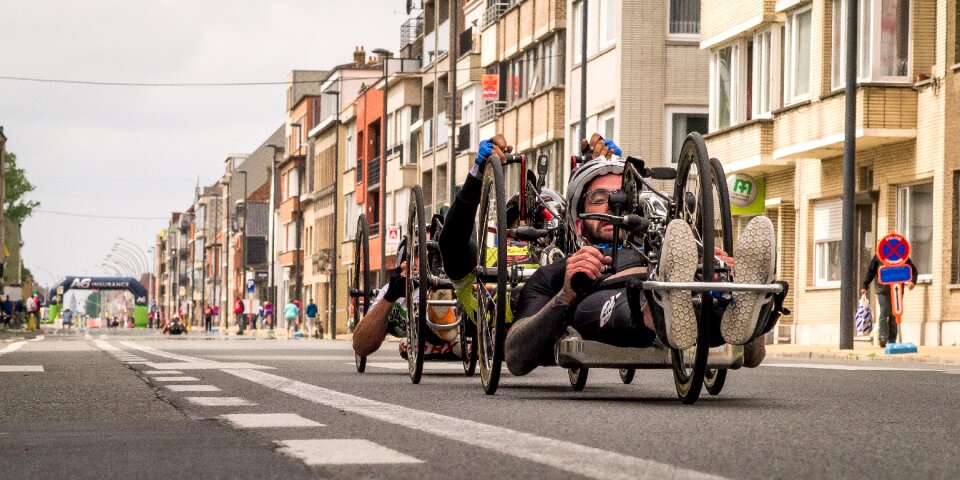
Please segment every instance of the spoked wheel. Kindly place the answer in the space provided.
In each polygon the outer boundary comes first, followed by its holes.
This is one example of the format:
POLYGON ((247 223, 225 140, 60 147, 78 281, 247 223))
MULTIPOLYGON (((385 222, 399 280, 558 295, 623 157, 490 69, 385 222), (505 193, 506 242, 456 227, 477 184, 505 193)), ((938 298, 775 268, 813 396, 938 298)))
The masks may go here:
POLYGON ((407 356, 410 378, 413 384, 418 384, 422 377, 425 343, 426 320, 429 267, 427 259, 426 225, 424 216, 423 194, 420 185, 414 185, 412 192, 415 201, 410 204, 407 227, 408 243, 406 258, 397 261, 407 261, 407 270, 405 299, 408 314, 407 325, 407 340, 408 352, 407 356))
POLYGON ((503 172, 499 159, 493 158, 486 161, 476 230, 477 234, 477 265, 488 270, 492 267, 496 274, 496 284, 491 281, 492 291, 488 290, 482 275, 478 275, 474 289, 477 306, 477 345, 481 383, 486 394, 491 395, 495 393, 498 386, 504 354, 505 329, 507 298, 507 270, 506 211, 503 172), (492 253, 489 261, 488 252, 492 253))
MULTIPOLYGON (((680 152, 675 186, 673 218, 679 218, 691 225, 698 245, 699 262, 702 266, 696 277, 702 281, 714 278, 714 233, 713 172, 704 142, 700 134, 694 132, 687 136, 680 152)), ((692 294, 695 302, 698 298, 701 307, 698 322, 697 344, 687 349, 672 349, 674 380, 679 398, 686 404, 694 404, 701 394, 709 351, 710 327, 718 321, 714 313, 713 298, 705 292, 700 294, 692 294)))
MULTIPOLYGON (((714 245, 720 248, 732 258, 734 253, 732 221, 729 196, 724 169, 719 160, 715 158, 711 158, 709 163, 712 170, 713 188, 711 190, 714 204, 717 208, 714 220, 714 245)), ((710 395, 719 395, 723 388, 728 371, 724 369, 707 369, 704 378, 704 386, 710 395)), ((721 280, 730 280, 728 276, 721 280)))
POLYGON ((618 370, 621 379, 624 384, 631 384, 634 379, 636 370, 633 368, 622 368, 618 370))
POLYGON ((466 313, 460 311, 459 316, 460 322, 458 326, 461 357, 465 375, 469 377, 473 376, 477 367, 478 354, 476 328, 466 313))
MULTIPOLYGON (((358 220, 354 249, 354 266, 355 272, 352 277, 349 294, 353 309, 351 330, 356 328, 362 317, 368 310, 372 295, 372 289, 369 282, 369 231, 365 215, 361 214, 358 220)), ((355 355, 355 363, 358 373, 364 373, 366 364, 366 356, 355 355)))
POLYGON ((574 391, 582 391, 585 387, 588 378, 589 368, 583 367, 578 368, 572 368, 568 369, 568 377, 571 385, 574 391))

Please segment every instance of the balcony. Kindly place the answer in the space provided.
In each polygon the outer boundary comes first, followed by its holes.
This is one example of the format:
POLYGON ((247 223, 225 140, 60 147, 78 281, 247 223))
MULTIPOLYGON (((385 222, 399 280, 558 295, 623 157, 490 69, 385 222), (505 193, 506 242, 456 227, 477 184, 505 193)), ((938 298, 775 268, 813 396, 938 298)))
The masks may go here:
POLYGON ((485 28, 490 25, 496 23, 504 13, 510 7, 510 3, 506 1, 497 1, 499 2, 492 3, 485 11, 483 15, 482 22, 483 27, 485 28))
POLYGON ((772 154, 774 123, 773 119, 758 119, 712 133, 705 136, 709 154, 722 162, 726 173, 766 174, 784 168, 793 164, 793 160, 785 159, 774 160, 772 154))
POLYGON ((278 257, 278 261, 282 267, 289 267, 294 266, 298 259, 302 264, 303 256, 302 251, 291 250, 286 252, 280 253, 278 257))
POLYGON ((401 37, 400 48, 402 49, 413 42, 417 38, 423 35, 424 21, 423 13, 417 17, 409 19, 401 25, 401 37))
POLYGON ((474 144, 472 136, 472 124, 465 124, 458 127, 456 146, 456 152, 459 153, 470 150, 474 144))
POLYGON ((363 162, 362 158, 357 157, 355 164, 359 167, 355 169, 356 173, 356 183, 362 183, 364 180, 364 170, 362 166, 363 162))
MULTIPOLYGON (((775 115, 776 127, 774 132, 772 157, 776 159, 791 158, 829 158, 842 155, 844 134, 844 111, 845 95, 834 94, 815 102, 783 110, 775 115)), ((856 145, 858 152, 884 145, 902 142, 917 138, 917 91, 909 86, 875 86, 861 85, 857 91, 856 145)))
POLYGON ((380 179, 380 158, 376 157, 368 162, 367 166, 368 172, 368 177, 367 181, 368 189, 374 189, 379 187, 380 179))
POLYGON ((489 122, 497 118, 503 111, 506 107, 506 101, 493 101, 487 103, 481 108, 480 115, 480 122, 481 124, 489 122))

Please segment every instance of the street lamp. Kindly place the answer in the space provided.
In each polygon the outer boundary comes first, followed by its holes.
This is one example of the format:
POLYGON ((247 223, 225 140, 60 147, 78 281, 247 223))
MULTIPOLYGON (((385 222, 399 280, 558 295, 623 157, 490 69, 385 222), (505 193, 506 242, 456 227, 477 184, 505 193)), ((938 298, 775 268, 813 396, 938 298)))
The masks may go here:
MULTIPOLYGON (((277 151, 283 152, 284 149, 274 144, 270 144, 266 147, 272 149, 270 214, 270 249, 269 270, 268 274, 269 280, 269 289, 268 298, 275 311, 276 309, 275 263, 276 233, 276 221, 275 210, 277 205, 277 201, 276 197, 279 190, 277 173, 277 151)), ((276 313, 271 316, 271 329, 274 328, 274 320, 276 313)))
MULTIPOLYGON (((247 198, 248 194, 247 171, 238 169, 237 173, 243 175, 243 199, 236 204, 235 222, 241 234, 241 277, 246 281, 247 260, 246 262, 247 252, 247 237, 245 223, 247 216, 247 198)), ((247 309, 248 326, 252 329, 252 300, 247 309)), ((247 288, 244 284, 242 288, 247 288)))
POLYGON ((127 246, 131 247, 136 253, 140 255, 142 259, 145 266, 149 264, 146 253, 139 245, 127 239, 118 236, 118 240, 125 243, 127 246))
MULTIPOLYGON (((295 258, 295 272, 294 287, 297 299, 302 299, 302 258, 301 254, 302 230, 302 212, 300 202, 300 195, 302 194, 303 176, 303 163, 296 159, 294 168, 297 168, 297 188, 294 208, 295 232, 295 250, 294 254, 295 258)), ((302 133, 302 124, 293 122, 290 126, 298 129, 297 142, 297 155, 302 147, 300 140, 302 133)))
POLYGON ((127 259, 135 266, 136 266, 138 271, 146 271, 148 267, 146 264, 142 263, 142 259, 135 253, 131 250, 126 248, 123 244, 115 243, 111 249, 111 252, 124 256, 127 259))
MULTIPOLYGON (((337 266, 339 259, 337 254, 338 230, 339 180, 339 148, 340 126, 340 90, 325 90, 323 93, 335 96, 335 154, 333 188, 333 214, 332 251, 331 284, 330 305, 328 309, 330 313, 329 330, 331 335, 331 339, 336 339, 336 310, 337 288, 337 266)), ((338 77, 338 84, 341 82, 338 77)))
POLYGON ((135 264, 131 262, 129 258, 118 254, 115 252, 111 252, 107 257, 107 259, 125 267, 129 276, 134 277, 138 272, 138 268, 135 264))
MULTIPOLYGON (((222 256, 226 259, 227 271, 223 276, 224 284, 223 288, 225 299, 223 313, 223 324, 224 332, 226 332, 229 326, 230 308, 231 304, 230 300, 229 281, 230 272, 229 271, 229 261, 230 253, 229 249, 231 241, 230 233, 231 233, 230 211, 229 204, 230 196, 231 174, 227 173, 219 182, 226 188, 225 199, 228 207, 224 209, 226 217, 225 222, 226 240, 223 247, 223 251, 222 256)), ((238 333, 242 335, 242 327, 238 333)))
MULTIPOLYGON (((386 224, 385 220, 386 204, 386 171, 385 167, 387 152, 387 137, 386 133, 387 111, 387 106, 389 86, 388 81, 388 69, 389 59, 392 55, 392 51, 385 49, 379 48, 372 51, 383 58, 383 105, 381 123, 381 127, 380 184, 380 201, 379 216, 378 220, 380 224, 380 273, 379 277, 382 282, 385 278, 386 242, 386 236, 385 232, 386 224)), ((451 64, 455 66, 456 62, 455 57, 451 56, 451 64)))

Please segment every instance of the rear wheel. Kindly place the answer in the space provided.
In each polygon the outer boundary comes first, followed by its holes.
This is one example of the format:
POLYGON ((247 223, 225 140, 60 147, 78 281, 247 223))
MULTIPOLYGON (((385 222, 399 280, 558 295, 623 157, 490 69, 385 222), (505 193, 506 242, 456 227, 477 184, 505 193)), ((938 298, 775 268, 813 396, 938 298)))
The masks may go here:
POLYGON ((405 296, 407 311, 408 370, 412 383, 418 384, 422 377, 425 343, 426 320, 429 267, 427 259, 426 225, 424 218, 423 194, 420 185, 414 185, 412 192, 415 201, 410 204, 407 227, 408 243, 406 258, 397 260, 398 262, 407 261, 406 291, 405 296))
MULTIPOLYGON (((714 221, 714 237, 715 245, 733 258, 734 252, 732 225, 732 220, 729 196, 724 169, 719 160, 715 158, 711 158, 709 163, 712 170, 714 187, 712 191, 714 204, 717 209, 714 221)), ((727 369, 708 369, 705 373, 704 386, 710 395, 719 395, 723 388, 728 371, 727 369)), ((719 280, 730 281, 729 274, 719 280)))
MULTIPOLYGON (((354 273, 351 280, 349 295, 353 311, 350 327, 351 331, 357 327, 363 315, 367 312, 372 295, 372 289, 369 282, 369 232, 365 214, 360 214, 358 221, 354 249, 354 273)), ((355 355, 355 363, 358 373, 364 373, 366 364, 366 356, 355 355)))
POLYGON ((459 312, 459 337, 461 356, 465 375, 469 377, 474 375, 476 369, 478 357, 477 351, 476 328, 465 312, 459 312))
POLYGON ((568 369, 568 377, 571 385, 574 391, 582 391, 585 387, 588 377, 589 369, 585 367, 580 367, 578 368, 572 368, 568 369))
POLYGON ((483 268, 493 268, 496 274, 494 279, 487 275, 478 275, 474 291, 477 303, 477 345, 481 383, 486 394, 491 395, 495 393, 498 386, 504 354, 505 327, 507 300, 507 270, 506 211, 503 172, 499 159, 493 158, 486 161, 476 228, 477 236, 477 265, 483 268), (491 290, 487 288, 486 278, 490 280, 491 290), (491 257, 488 262, 488 251, 491 257))
POLYGON ((622 368, 618 370, 621 379, 624 384, 631 384, 634 379, 636 370, 633 368, 622 368))
MULTIPOLYGON (((696 279, 712 281, 714 269, 713 259, 714 235, 713 173, 702 136, 695 132, 686 137, 679 156, 674 196, 673 218, 679 218, 691 225, 697 242, 700 268, 696 279)), ((686 404, 695 403, 702 390, 709 350, 710 326, 719 321, 714 314, 713 299, 708 292, 693 295, 693 301, 700 304, 696 345, 686 349, 672 349, 673 368, 676 391, 682 402, 686 404)))

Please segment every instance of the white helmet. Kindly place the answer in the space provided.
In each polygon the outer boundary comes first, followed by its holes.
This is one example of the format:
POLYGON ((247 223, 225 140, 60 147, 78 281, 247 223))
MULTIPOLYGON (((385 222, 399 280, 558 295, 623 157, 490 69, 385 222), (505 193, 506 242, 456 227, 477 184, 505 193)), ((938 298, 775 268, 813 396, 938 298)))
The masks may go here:
MULTIPOLYGON (((577 168, 572 174, 568 183, 566 222, 571 231, 574 231, 574 226, 580 212, 581 205, 581 198, 590 182, 597 177, 609 174, 623 174, 625 163, 624 158, 614 156, 609 159, 602 157, 590 160, 577 168)), ((581 243, 578 238, 577 243, 581 243)))

